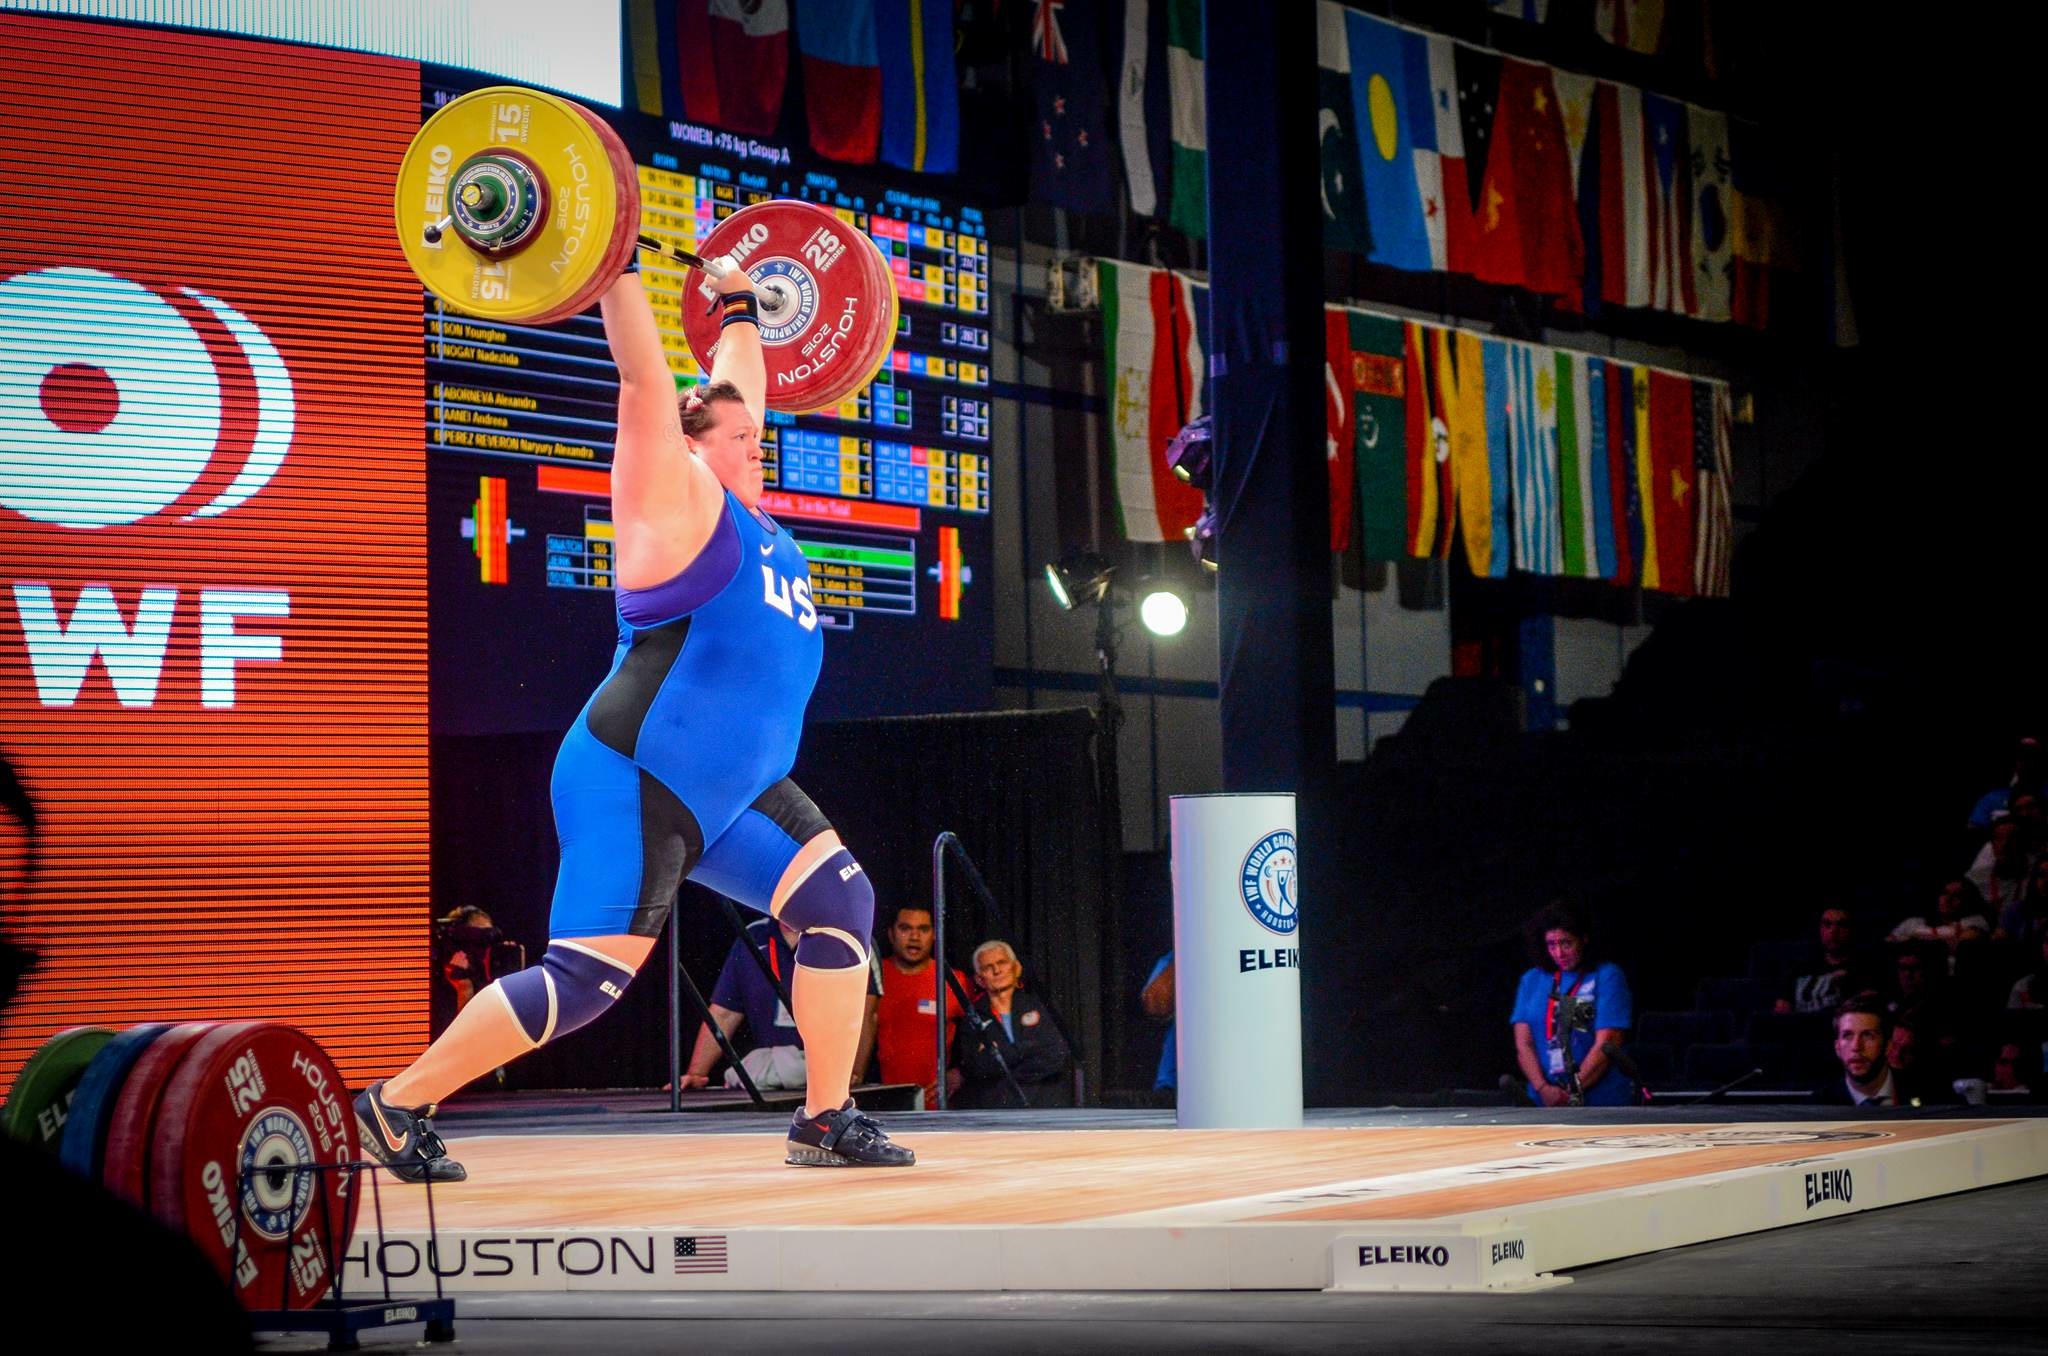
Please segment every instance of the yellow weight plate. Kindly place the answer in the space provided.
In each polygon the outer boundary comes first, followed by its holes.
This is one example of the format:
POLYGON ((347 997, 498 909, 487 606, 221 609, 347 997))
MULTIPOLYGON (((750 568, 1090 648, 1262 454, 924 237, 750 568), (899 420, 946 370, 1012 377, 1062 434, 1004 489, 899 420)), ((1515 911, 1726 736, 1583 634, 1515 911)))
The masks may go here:
POLYGON ((457 310, 484 319, 533 322, 559 318, 589 304, 592 283, 608 266, 621 225, 638 229, 638 182, 622 178, 594 120, 571 102, 537 90, 503 85, 479 90, 450 101, 424 124, 401 162, 394 201, 395 225, 406 260, 430 291, 457 310), (476 153, 508 150, 522 155, 546 186, 547 221, 518 253, 494 257, 471 247, 453 228, 430 244, 427 231, 453 213, 448 186, 456 169, 476 153))

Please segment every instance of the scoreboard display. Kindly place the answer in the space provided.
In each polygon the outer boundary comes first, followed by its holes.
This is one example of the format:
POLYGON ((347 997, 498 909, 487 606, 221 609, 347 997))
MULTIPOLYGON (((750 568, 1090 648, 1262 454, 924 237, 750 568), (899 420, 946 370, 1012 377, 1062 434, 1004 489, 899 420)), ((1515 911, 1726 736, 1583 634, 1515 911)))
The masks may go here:
MULTIPOLYGON (((827 642, 825 665, 810 711, 814 719, 986 708, 991 703, 993 635, 986 584, 991 551, 989 256, 985 222, 976 207, 858 177, 837 166, 807 165, 796 152, 684 123, 606 112, 637 161, 643 234, 695 251, 718 223, 745 205, 778 197, 813 201, 869 237, 891 267, 900 304, 894 346, 874 379, 832 408, 802 415, 770 410, 761 438, 766 486, 761 506, 804 548, 827 642)), ((613 642, 614 537, 608 497, 618 384, 597 312, 538 327, 473 319, 423 292, 435 731, 458 734, 565 728, 609 665, 613 642)), ((679 392, 708 379, 684 338, 684 270, 646 253, 640 268, 679 392)), ((423 86, 422 117, 471 85, 430 72, 423 86)))

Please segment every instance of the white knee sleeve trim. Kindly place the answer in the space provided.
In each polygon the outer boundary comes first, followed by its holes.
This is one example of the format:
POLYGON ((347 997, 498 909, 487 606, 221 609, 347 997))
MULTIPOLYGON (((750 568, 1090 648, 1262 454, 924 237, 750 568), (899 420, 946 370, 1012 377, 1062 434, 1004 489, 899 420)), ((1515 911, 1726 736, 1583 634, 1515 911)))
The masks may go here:
POLYGON ((543 1033, 536 1044, 543 1045, 552 1039, 557 1024, 558 1012, 557 992, 551 975, 543 965, 539 970, 547 995, 547 1018, 543 1033))
POLYGON ((580 945, 573 941, 558 938, 549 940, 549 948, 560 947, 601 961, 631 978, 637 975, 636 968, 599 950, 586 946, 580 945))
POLYGON ((846 970, 868 967, 870 957, 866 947, 858 938, 840 929, 827 927, 805 929, 804 935, 821 935, 833 938, 843 944, 859 958, 854 965, 827 970, 816 966, 803 966, 823 973, 840 973, 846 970))
MULTIPOLYGON (((522 1040, 526 1042, 528 1050, 538 1049, 540 1043, 532 1040, 527 1034, 525 1025, 512 1004, 510 997, 504 990, 501 983, 492 983, 486 991, 495 994, 522 1040)), ((550 999, 552 1008, 552 992, 550 988, 550 999)), ((552 1024, 552 1012, 550 1028, 552 1024)))

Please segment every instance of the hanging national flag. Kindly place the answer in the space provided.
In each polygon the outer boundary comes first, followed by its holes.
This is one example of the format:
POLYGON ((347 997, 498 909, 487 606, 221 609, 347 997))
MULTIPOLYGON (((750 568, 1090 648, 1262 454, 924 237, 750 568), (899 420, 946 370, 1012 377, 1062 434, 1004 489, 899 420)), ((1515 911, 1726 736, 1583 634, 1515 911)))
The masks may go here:
POLYGON ((1558 99, 1572 179, 1572 198, 1575 222, 1580 236, 1583 262, 1579 281, 1567 303, 1591 316, 1600 310, 1601 249, 1599 181, 1600 173, 1599 141, 1595 119, 1595 93, 1599 83, 1590 77, 1555 69, 1551 72, 1558 99))
POLYGON ((1032 142, 1031 193, 1036 202, 1086 212, 1110 212, 1115 208, 1114 172, 1110 157, 1104 68, 1099 51, 1100 0, 1038 0, 1029 34, 1031 75, 1037 117, 1032 142))
POLYGON ((1789 176, 1779 143, 1754 124, 1736 118, 1729 125, 1732 254, 1731 319, 1759 330, 1769 323, 1772 272, 1793 262, 1784 222, 1784 203, 1789 195, 1789 176))
POLYGON ((1447 345, 1455 375, 1451 437, 1458 494, 1459 526, 1464 540, 1468 567, 1481 577, 1506 577, 1511 561, 1512 488, 1506 394, 1509 386, 1506 342, 1458 330, 1447 345))
POLYGON ((1355 411, 1350 343, 1349 314, 1345 308, 1326 306, 1324 382, 1326 401, 1326 457, 1328 464, 1330 516, 1330 547, 1334 554, 1348 549, 1351 532, 1355 467, 1355 411))
POLYGON ((1731 472, 1732 404, 1729 387, 1719 382, 1694 381, 1693 385, 1695 468, 1697 519, 1693 580, 1695 591, 1705 597, 1728 597, 1732 551, 1732 511, 1729 485, 1731 472))
POLYGON ((1650 304, 1655 308, 1681 314, 1694 314, 1697 306, 1693 284, 1691 235, 1692 221, 1691 163, 1686 104, 1651 93, 1642 94, 1645 166, 1650 242, 1650 304))
POLYGON ((1166 13, 1162 0, 1123 0, 1124 12, 1118 105, 1120 141, 1129 198, 1133 212, 1150 217, 1160 216, 1170 193, 1171 143, 1169 124, 1170 111, 1166 48, 1166 13))
POLYGON ((1171 196, 1168 224, 1194 238, 1207 238, 1206 102, 1202 0, 1162 0, 1167 6, 1167 29, 1170 114, 1169 124, 1172 147, 1171 196))
POLYGON ((1391 318, 1347 310, 1353 403, 1352 431, 1355 457, 1359 530, 1365 559, 1394 562, 1408 555, 1408 419, 1423 399, 1417 361, 1410 349, 1408 334, 1419 329, 1391 318))
POLYGON ((1607 42, 1644 54, 1655 54, 1661 46, 1665 25, 1665 0, 1594 0, 1593 23, 1595 33, 1607 42))
POLYGON ((1599 169, 1599 232, 1601 255, 1601 296, 1606 303, 1644 308, 1651 303, 1648 165, 1643 143, 1642 92, 1634 87, 1601 82, 1595 92, 1594 111, 1599 169))
POLYGON ((1459 45, 1445 36, 1426 35, 1430 81, 1430 89, 1441 190, 1436 210, 1431 219, 1433 265, 1437 271, 1469 272, 1474 248, 1474 227, 1461 106, 1457 56, 1459 45))
POLYGON ((1459 44, 1454 57, 1470 219, 1469 238, 1452 247, 1453 256, 1463 255, 1459 269, 1483 280, 1519 286, 1524 277, 1514 199, 1492 167, 1492 143, 1497 129, 1497 105, 1501 88, 1503 60, 1498 54, 1459 44))
POLYGON ((1514 561, 1518 568, 1537 574, 1556 574, 1562 571, 1563 557, 1558 510, 1558 416, 1556 363, 1551 351, 1513 342, 1507 346, 1509 431, 1514 493, 1514 561))
POLYGON ((1166 445, 1183 426, 1201 413, 1205 326, 1197 293, 1207 294, 1173 273, 1130 264, 1098 261, 1098 288, 1102 303, 1106 378, 1119 508, 1126 539, 1145 542, 1180 540, 1201 513, 1203 495, 1173 477, 1165 462, 1166 445))
POLYGON ((1528 23, 1541 24, 1548 20, 1549 0, 1487 0, 1488 7, 1495 15, 1520 20, 1528 23))
POLYGON ((959 87, 955 72, 953 0, 877 0, 876 25, 882 72, 881 160, 889 164, 921 172, 952 173, 958 169, 960 130, 959 87))
POLYGON ((1407 400, 1405 414, 1406 473, 1404 477, 1407 501, 1405 552, 1410 557, 1427 558, 1447 556, 1455 508, 1448 411, 1450 395, 1441 381, 1447 369, 1446 331, 1411 322, 1407 326, 1407 400))
POLYGON ((1614 582, 1625 585, 1639 584, 1644 551, 1644 533, 1636 455, 1637 433, 1637 369, 1613 362, 1606 363, 1606 394, 1611 523, 1615 552, 1614 582))
POLYGON ((691 121, 757 136, 771 135, 779 124, 788 69, 790 14, 788 0, 681 0, 675 7, 676 56, 684 116, 691 121))
POLYGON ((1733 266, 1731 209, 1732 205, 1732 164, 1729 141, 1729 120, 1725 114, 1692 107, 1688 120, 1693 207, 1691 227, 1692 265, 1695 307, 1692 314, 1709 321, 1725 321, 1731 318, 1733 266))
POLYGON ((1559 516, 1564 574, 1584 578, 1607 578, 1613 573, 1614 557, 1607 464, 1604 362, 1600 359, 1560 350, 1555 353, 1558 397, 1558 456, 1559 516))
POLYGON ((1497 116, 1490 147, 1488 179, 1508 201, 1503 217, 1511 221, 1519 248, 1518 277, 1495 277, 1491 281, 1516 282, 1538 292, 1560 296, 1576 295, 1583 286, 1583 253, 1573 195, 1569 145, 1550 67, 1508 58, 1501 61, 1497 116))
POLYGON ((1650 539, 1646 552, 1654 564, 1654 577, 1646 570, 1644 586, 1676 594, 1690 594, 1693 590, 1696 497, 1692 380, 1662 371, 1647 372, 1649 471, 1645 484, 1645 517, 1650 539))
POLYGON ((1374 262, 1410 271, 1428 271, 1439 266, 1441 251, 1432 248, 1432 224, 1442 193, 1428 48, 1422 34, 1349 9, 1345 21, 1364 198, 1374 262))
POLYGON ((1370 251, 1372 242, 1361 184, 1361 161, 1346 21, 1347 8, 1333 0, 1317 0, 1319 107, 1318 120, 1325 248, 1364 256, 1370 251))
POLYGON ((797 42, 803 59, 804 95, 811 145, 819 154, 845 163, 870 163, 875 161, 880 129, 882 78, 877 38, 875 0, 796 0, 797 42))

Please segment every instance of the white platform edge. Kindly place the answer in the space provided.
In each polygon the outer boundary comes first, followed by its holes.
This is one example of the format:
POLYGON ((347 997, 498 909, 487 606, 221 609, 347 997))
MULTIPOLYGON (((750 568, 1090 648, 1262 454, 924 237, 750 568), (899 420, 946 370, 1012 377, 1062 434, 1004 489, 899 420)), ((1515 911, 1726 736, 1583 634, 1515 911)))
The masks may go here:
MULTIPOLYGON (((1799 1160, 1425 1221, 1156 1225, 926 1225, 726 1227, 687 1224, 657 1229, 443 1229, 437 1261, 446 1293, 517 1291, 875 1291, 1355 1289, 1524 1289, 1560 1270, 2030 1178, 2048 1174, 2048 1119, 2009 1122, 1935 1137, 1815 1153, 1799 1160), (1369 1276, 1342 1265, 1361 1243, 1408 1247, 1454 1241, 1482 1258, 1478 1274, 1446 1275, 1434 1268, 1384 1268, 1369 1276), (673 1239, 680 1235, 725 1238, 730 1261, 725 1274, 673 1274, 673 1239), (1847 1198, 1808 1199, 1809 1175, 1847 1169, 1847 1198), (1520 1256, 1486 1266, 1492 1241, 1521 1239, 1520 1256)), ((430 1293, 423 1232, 392 1232, 380 1255, 396 1294, 430 1293)), ((343 1276, 352 1297, 368 1297, 375 1231, 366 1217, 349 1249, 343 1276)))

